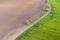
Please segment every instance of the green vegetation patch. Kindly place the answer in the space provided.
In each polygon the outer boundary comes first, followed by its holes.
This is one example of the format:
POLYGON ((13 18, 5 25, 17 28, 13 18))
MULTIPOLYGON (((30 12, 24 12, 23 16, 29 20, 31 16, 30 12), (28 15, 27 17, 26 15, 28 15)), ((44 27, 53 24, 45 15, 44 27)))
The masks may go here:
POLYGON ((25 32, 15 40, 60 40, 60 0, 50 0, 52 8, 52 12, 46 17, 38 23, 31 28, 25 32))

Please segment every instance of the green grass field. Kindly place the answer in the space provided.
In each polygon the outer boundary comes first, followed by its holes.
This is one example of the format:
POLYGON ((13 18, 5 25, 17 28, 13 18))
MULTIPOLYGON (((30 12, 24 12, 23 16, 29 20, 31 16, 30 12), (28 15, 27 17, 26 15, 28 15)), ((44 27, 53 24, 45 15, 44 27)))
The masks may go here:
POLYGON ((15 40, 60 40, 60 0, 50 0, 52 8, 52 12, 46 17, 38 23, 31 28, 25 32, 15 40))

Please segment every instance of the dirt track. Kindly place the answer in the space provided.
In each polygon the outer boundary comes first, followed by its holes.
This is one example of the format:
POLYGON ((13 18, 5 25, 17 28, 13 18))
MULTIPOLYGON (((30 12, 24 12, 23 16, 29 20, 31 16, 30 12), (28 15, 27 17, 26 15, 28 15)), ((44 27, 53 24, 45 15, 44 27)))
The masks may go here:
POLYGON ((3 0, 0 4, 0 40, 2 40, 2 38, 6 35, 11 31, 17 30, 20 26, 21 27, 21 29, 24 24, 23 23, 27 20, 28 20, 33 17, 36 16, 38 16, 45 8, 45 0, 17 0, 13 1, 4 2, 6 1, 3 2, 3 0))

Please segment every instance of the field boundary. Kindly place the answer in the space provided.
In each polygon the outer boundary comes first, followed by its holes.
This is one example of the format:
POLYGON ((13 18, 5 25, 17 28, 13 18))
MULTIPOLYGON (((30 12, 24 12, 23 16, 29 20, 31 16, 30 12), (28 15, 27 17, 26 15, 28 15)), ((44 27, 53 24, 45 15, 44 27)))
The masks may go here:
POLYGON ((19 31, 19 28, 16 33, 9 38, 7 38, 8 34, 3 40, 16 40, 17 37, 30 28, 37 23, 48 15, 51 11, 51 9, 50 0, 48 0, 49 5, 48 3, 49 7, 50 7, 48 12, 43 16, 30 25, 25 28, 24 31, 19 31))

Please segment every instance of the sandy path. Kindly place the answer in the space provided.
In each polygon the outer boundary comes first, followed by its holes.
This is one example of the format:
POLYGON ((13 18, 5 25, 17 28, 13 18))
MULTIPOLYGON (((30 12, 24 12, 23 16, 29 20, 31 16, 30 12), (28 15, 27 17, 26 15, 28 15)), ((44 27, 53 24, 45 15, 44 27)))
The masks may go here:
MULTIPOLYGON (((3 3, 3 0, 0 4, 0 40, 2 40, 3 37, 7 35, 10 31, 14 31, 20 27, 23 28, 22 26, 25 25, 23 23, 27 20, 28 20, 34 16, 38 16, 40 13, 41 12, 44 10, 45 5, 43 4, 45 4, 45 0, 14 0, 16 1, 12 0, 14 1, 7 1, 9 2, 4 1, 3 3)), ((22 29, 21 30, 22 32, 22 29)))

